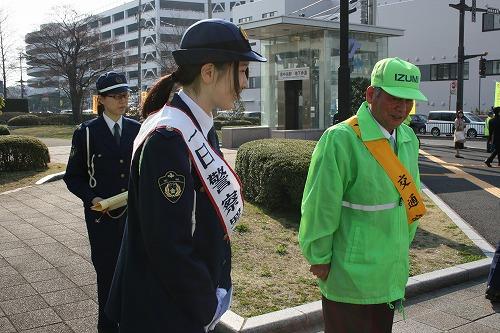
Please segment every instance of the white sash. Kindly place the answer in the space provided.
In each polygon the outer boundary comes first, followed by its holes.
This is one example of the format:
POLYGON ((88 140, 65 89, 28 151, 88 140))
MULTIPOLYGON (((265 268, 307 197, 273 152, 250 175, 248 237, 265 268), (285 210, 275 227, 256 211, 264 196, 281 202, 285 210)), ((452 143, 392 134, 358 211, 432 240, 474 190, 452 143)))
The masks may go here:
POLYGON ((170 130, 174 130, 181 134, 189 150, 191 160, 193 161, 198 175, 202 181, 204 187, 216 211, 225 233, 229 236, 240 218, 243 211, 243 198, 240 181, 236 174, 227 163, 206 140, 203 134, 195 125, 190 117, 184 112, 171 106, 165 105, 162 109, 155 113, 150 115, 143 123, 133 145, 133 157, 138 148, 150 134, 158 128, 166 128, 170 130))

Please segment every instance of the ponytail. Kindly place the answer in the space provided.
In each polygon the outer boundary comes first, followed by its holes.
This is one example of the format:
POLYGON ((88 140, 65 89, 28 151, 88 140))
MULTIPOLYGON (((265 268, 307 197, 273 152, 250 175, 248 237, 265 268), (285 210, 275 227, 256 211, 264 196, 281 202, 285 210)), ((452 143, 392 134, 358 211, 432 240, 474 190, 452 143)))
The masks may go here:
POLYGON ((164 76, 157 82, 153 86, 148 93, 143 103, 141 115, 144 120, 149 114, 163 107, 168 101, 171 93, 174 87, 177 80, 174 72, 172 74, 164 76))

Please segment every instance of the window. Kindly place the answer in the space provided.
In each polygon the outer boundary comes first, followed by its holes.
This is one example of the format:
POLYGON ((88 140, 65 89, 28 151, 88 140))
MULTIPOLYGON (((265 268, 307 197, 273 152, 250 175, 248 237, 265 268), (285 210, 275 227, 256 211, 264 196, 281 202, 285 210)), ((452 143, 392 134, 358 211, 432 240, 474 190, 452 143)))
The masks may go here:
POLYGON ((107 39, 111 38, 111 31, 106 31, 102 33, 101 34, 101 39, 107 39))
POLYGON ((101 24, 101 26, 103 25, 110 24, 111 22, 111 18, 112 17, 109 16, 105 17, 100 20, 101 24))
MULTIPOLYGON (((439 64, 419 65, 418 66, 421 72, 421 81, 432 81, 453 80, 457 80, 457 63, 443 63, 439 64)), ((465 80, 469 79, 469 63, 465 61, 464 66, 464 78, 465 80)))
POLYGON ((249 22, 253 20, 253 17, 251 16, 247 17, 241 18, 237 21, 240 23, 244 23, 249 22))
POLYGON ((498 14, 483 13, 483 18, 482 22, 483 22, 482 26, 482 30, 483 32, 490 31, 500 30, 500 15, 498 14))
POLYGON ((89 23, 89 27, 93 29, 98 28, 99 22, 97 21, 93 21, 89 23))
POLYGON ((132 71, 128 72, 129 79, 134 79, 138 78, 138 71, 132 71))
POLYGON ((136 23, 134 23, 127 26, 127 32, 130 33, 138 30, 138 24, 136 23))
POLYGON ((138 39, 135 39, 127 41, 127 48, 136 47, 138 46, 138 39))
POLYGON ((143 37, 143 45, 148 45, 155 44, 156 40, 156 35, 151 35, 149 36, 143 37))
POLYGON ((136 64, 138 63, 138 59, 139 59, 138 55, 131 55, 127 57, 127 64, 136 64))
POLYGON ((123 27, 121 27, 113 30, 114 36, 119 36, 124 34, 125 32, 125 28, 123 27))
POLYGON ((118 43, 114 44, 114 49, 115 51, 124 50, 125 48, 125 42, 120 42, 122 43, 118 43))
POLYGON ((222 3, 212 3, 212 13, 221 13, 225 12, 225 3, 221 2, 222 3))
POLYGON ((113 22, 119 21, 124 19, 124 12, 120 12, 113 15, 113 22))
POLYGON ((181 35, 173 34, 161 34, 160 37, 160 41, 166 43, 173 43, 175 44, 180 43, 181 37, 182 37, 181 35))
POLYGON ((189 26, 197 22, 199 20, 195 19, 180 18, 174 17, 161 17, 160 21, 161 25, 168 26, 189 26))
POLYGON ((249 81, 249 85, 248 88, 251 89, 260 88, 261 86, 261 82, 260 77, 250 77, 248 83, 249 81))
POLYGON ((500 60, 487 60, 486 65, 486 75, 500 75, 500 60))
POLYGON ((118 58, 114 58, 113 61, 113 66, 121 66, 125 65, 125 59, 124 57, 120 57, 118 58))
POLYGON ((273 11, 271 12, 263 13, 262 16, 262 18, 266 18, 273 17, 277 15, 277 11, 273 11))
POLYGON ((127 10, 127 17, 131 17, 135 16, 138 12, 138 7, 134 7, 127 10))
POLYGON ((176 1, 160 0, 160 9, 165 9, 182 11, 186 11, 205 12, 205 4, 203 3, 192 3, 181 1, 176 1))

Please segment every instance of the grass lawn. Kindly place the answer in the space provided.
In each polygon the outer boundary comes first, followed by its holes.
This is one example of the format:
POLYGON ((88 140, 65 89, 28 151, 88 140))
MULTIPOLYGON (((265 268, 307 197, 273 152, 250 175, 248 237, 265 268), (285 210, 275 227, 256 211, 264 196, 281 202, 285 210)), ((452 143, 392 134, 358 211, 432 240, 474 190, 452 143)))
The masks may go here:
POLYGON ((38 126, 10 129, 11 134, 20 135, 25 135, 37 137, 42 138, 52 138, 71 139, 75 129, 75 125, 46 125, 42 126, 38 126))
MULTIPOLYGON (((301 255, 297 241, 298 225, 297 217, 284 214, 270 214, 249 203, 246 203, 242 220, 232 240, 233 256, 233 270, 234 296, 232 310, 241 316, 248 317, 295 306, 320 299, 320 293, 315 280, 309 270, 309 265, 301 255)), ((411 276, 483 258, 483 254, 462 232, 457 226, 424 195, 429 214, 422 219, 411 250, 411 276)))
POLYGON ((45 176, 63 171, 65 170, 66 166, 65 164, 55 163, 49 163, 48 168, 44 169, 28 171, 1 172, 0 183, 0 193, 7 191, 35 184, 39 180, 45 176))

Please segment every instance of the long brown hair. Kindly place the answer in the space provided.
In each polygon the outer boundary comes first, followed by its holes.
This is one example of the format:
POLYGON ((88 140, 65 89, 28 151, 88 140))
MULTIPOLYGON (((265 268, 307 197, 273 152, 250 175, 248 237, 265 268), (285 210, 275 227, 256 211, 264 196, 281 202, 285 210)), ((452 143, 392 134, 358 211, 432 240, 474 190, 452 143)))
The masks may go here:
MULTIPOLYGON (((183 65, 178 67, 176 71, 168 75, 161 77, 152 87, 149 91, 143 103, 141 115, 144 119, 153 112, 160 109, 169 101, 172 91, 177 82, 181 86, 194 84, 201 72, 201 69, 204 64, 196 64, 194 65, 183 65)), ((239 82, 239 62, 237 61, 233 63, 233 85, 234 91, 238 99, 240 98, 241 88, 239 82)), ((225 70, 232 63, 214 63, 216 70, 220 72, 225 70)), ((198 87, 196 83, 193 88, 196 91, 198 87)), ((246 74, 248 79, 248 69, 246 74)))

